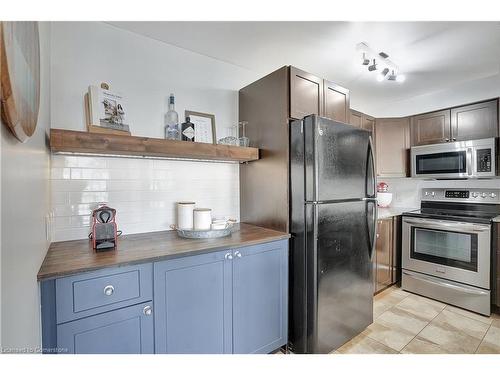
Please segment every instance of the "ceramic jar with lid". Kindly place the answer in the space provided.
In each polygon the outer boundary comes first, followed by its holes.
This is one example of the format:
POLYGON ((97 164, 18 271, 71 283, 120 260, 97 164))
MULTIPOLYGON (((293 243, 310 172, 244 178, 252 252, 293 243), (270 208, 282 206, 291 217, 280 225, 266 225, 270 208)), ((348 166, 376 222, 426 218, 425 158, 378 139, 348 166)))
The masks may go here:
POLYGON ((194 230, 209 230, 211 229, 212 219, 212 210, 209 208, 197 208, 193 210, 193 214, 194 230))

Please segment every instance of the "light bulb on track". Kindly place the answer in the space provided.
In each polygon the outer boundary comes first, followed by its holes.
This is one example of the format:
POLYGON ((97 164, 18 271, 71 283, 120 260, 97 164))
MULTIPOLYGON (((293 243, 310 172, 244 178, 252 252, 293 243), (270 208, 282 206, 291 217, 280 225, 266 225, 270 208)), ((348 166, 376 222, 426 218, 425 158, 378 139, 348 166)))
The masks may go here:
POLYGON ((377 75, 377 78, 376 78, 378 82, 382 82, 386 77, 389 71, 389 69, 388 68, 384 68, 381 72, 381 73, 377 75))

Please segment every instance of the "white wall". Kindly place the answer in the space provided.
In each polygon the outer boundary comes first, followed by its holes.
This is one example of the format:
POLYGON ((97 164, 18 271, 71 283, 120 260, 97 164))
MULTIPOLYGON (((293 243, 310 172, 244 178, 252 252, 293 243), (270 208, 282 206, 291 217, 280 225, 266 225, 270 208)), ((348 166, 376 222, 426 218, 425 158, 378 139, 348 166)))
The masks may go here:
MULTIPOLYGON (((166 110, 166 99, 172 91, 176 97, 176 109, 183 120, 185 109, 215 114, 218 138, 225 136, 225 127, 238 123, 238 90, 259 77, 245 69, 101 23, 93 22, 67 22, 52 24, 51 103, 52 128, 85 130, 83 96, 90 84, 109 83, 112 89, 121 93, 127 98, 127 113, 133 135, 163 137, 163 117, 166 110)), ((175 202, 182 200, 195 200, 198 205, 211 207, 215 215, 239 219, 239 168, 237 164, 219 164, 199 162, 52 156, 53 209, 55 216, 55 240, 86 238, 89 231, 89 215, 96 202, 106 201, 117 210, 117 220, 124 233, 144 232, 167 229, 175 222, 175 202)))
POLYGON ((451 87, 438 91, 431 92, 400 101, 392 101, 381 104, 375 104, 368 99, 364 100, 356 100, 356 92, 351 93, 352 99, 351 104, 353 108, 376 117, 403 117, 460 105, 493 98, 500 97, 500 73, 492 76, 486 77, 480 79, 458 83, 451 87))
POLYGON ((41 99, 38 123, 35 134, 24 145, 18 142, 3 123, 0 127, 1 143, 1 286, 1 331, 3 348, 35 348, 40 346, 40 321, 38 288, 36 276, 48 246, 45 230, 45 216, 49 211, 49 155, 46 143, 46 134, 50 124, 49 101, 49 90, 50 24, 40 22, 41 62, 41 99))

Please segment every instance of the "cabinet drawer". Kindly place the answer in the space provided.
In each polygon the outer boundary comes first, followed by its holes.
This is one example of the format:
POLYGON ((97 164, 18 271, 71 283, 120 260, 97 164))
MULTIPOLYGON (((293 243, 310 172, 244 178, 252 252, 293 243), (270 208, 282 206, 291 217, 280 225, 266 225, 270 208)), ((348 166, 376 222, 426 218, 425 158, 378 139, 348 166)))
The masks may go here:
POLYGON ((56 281, 57 317, 57 323, 65 322, 127 306, 147 301, 152 299, 152 264, 137 265, 101 270, 58 279, 56 281))

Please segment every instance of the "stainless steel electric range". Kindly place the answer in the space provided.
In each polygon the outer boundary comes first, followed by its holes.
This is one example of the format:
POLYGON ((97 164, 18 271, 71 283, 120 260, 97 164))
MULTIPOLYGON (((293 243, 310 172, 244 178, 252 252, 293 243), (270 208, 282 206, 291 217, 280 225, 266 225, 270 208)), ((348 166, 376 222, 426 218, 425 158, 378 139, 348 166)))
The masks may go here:
POLYGON ((449 189, 436 188, 421 190, 421 210, 403 213, 402 228, 402 289, 486 315, 490 315, 491 302, 490 283, 492 245, 492 219, 500 215, 500 189, 449 189))

